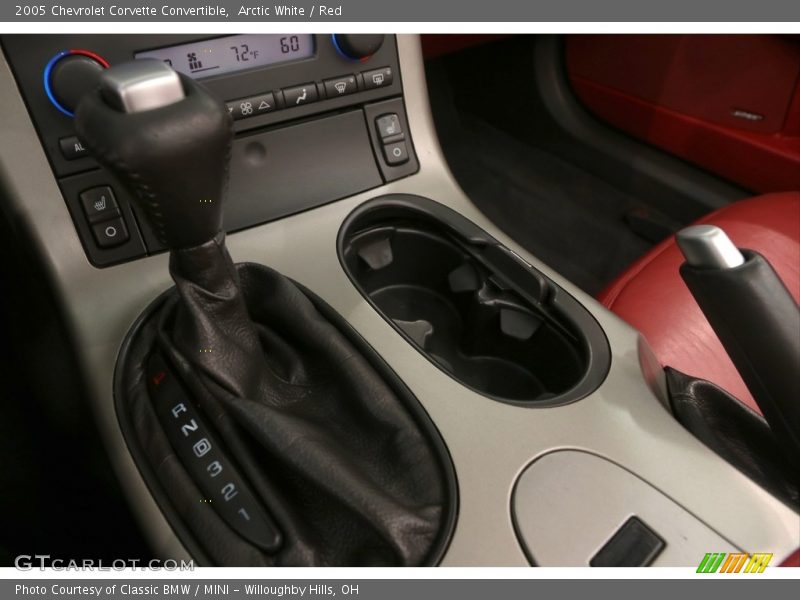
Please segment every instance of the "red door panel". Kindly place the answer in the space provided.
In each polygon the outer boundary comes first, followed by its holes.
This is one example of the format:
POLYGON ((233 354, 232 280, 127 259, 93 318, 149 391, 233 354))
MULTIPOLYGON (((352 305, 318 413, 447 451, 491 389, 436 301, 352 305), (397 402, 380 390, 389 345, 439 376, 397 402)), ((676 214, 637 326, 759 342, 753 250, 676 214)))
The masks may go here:
POLYGON ((567 38, 567 69, 575 92, 587 107, 603 119, 626 132, 755 191, 763 192, 798 189, 800 184, 800 39, 790 36, 762 35, 574 35, 567 38))

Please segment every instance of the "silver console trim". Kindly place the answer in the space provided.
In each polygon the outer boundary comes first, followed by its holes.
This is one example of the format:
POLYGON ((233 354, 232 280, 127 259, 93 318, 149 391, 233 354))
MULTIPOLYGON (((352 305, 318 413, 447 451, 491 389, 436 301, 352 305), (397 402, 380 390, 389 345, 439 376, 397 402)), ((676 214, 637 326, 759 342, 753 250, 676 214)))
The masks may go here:
MULTIPOLYGON (((443 564, 449 566, 523 566, 529 564, 518 542, 511 517, 511 492, 521 471, 536 458, 559 449, 581 449, 609 459, 649 482, 739 549, 775 553, 775 564, 800 546, 800 517, 701 444, 678 424, 653 392, 664 385, 641 371, 638 333, 506 236, 482 215, 459 188, 448 168, 438 142, 428 102, 423 62, 418 35, 399 35, 398 48, 410 128, 421 170, 415 175, 353 197, 230 236, 230 250, 235 260, 266 263, 310 288, 340 313, 381 355, 414 392, 440 430, 455 462, 460 494, 459 520, 443 564), (612 351, 612 364, 606 380, 598 391, 577 403, 549 409, 528 409, 494 402, 461 386, 421 356, 363 299, 344 273, 336 255, 336 237, 342 220, 359 204, 382 193, 411 193, 429 197, 462 213, 558 283, 588 308, 606 332, 612 351)), ((0 56, 0 172, 12 203, 38 244, 62 298, 78 346, 76 350, 91 386, 91 403, 111 459, 138 518, 163 557, 186 558, 186 552, 166 522, 136 468, 122 438, 113 405, 112 376, 119 346, 131 323, 156 295, 170 286, 165 254, 105 269, 96 269, 89 264, 5 58, 0 56)))

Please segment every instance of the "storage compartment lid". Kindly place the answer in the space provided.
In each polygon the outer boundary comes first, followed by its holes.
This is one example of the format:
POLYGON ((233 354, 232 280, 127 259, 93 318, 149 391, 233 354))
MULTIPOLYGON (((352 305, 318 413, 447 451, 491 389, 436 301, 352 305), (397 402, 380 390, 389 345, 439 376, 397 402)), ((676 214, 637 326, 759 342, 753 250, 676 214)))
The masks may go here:
POLYGON ((588 566, 593 562, 608 559, 608 552, 615 554, 615 560, 625 559, 620 553, 633 551, 639 559, 649 552, 656 554, 642 563, 657 566, 697 566, 707 552, 737 552, 741 551, 663 493, 639 477, 607 459, 583 451, 563 450, 546 454, 528 466, 518 478, 512 497, 511 512, 520 543, 531 563, 540 566, 588 566), (657 544, 650 538, 650 546, 637 549, 631 547, 643 541, 640 534, 637 539, 613 539, 631 535, 622 530, 633 517, 645 525, 664 545, 656 551, 657 544))

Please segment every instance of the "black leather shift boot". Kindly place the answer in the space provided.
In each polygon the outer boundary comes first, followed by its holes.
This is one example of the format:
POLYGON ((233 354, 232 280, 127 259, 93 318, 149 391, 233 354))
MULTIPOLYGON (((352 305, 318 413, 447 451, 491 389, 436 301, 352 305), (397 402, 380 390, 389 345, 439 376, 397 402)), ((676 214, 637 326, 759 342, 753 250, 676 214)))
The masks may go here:
POLYGON ((436 431, 419 404, 370 349, 347 326, 322 303, 273 270, 255 264, 233 265, 220 236, 208 243, 172 253, 170 269, 177 286, 150 307, 135 326, 123 348, 117 368, 116 399, 121 424, 142 473, 185 545, 209 562, 219 565, 332 566, 436 564, 445 548, 454 516, 454 482, 452 467, 436 431), (264 551, 230 529, 187 471, 166 434, 154 406, 154 384, 148 365, 154 353, 160 355, 255 496, 280 530, 282 541, 276 551, 264 551))
POLYGON ((686 375, 667 366, 666 371, 671 407, 677 420, 698 439, 724 459, 753 480, 796 510, 800 505, 798 493, 798 475, 787 458, 765 419, 728 393, 711 382, 686 375))

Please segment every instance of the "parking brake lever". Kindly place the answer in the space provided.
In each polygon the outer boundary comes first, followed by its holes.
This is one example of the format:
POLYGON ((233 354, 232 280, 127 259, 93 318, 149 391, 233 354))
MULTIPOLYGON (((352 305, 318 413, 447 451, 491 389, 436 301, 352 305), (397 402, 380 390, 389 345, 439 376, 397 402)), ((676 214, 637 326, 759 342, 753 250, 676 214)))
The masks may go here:
POLYGON ((766 259, 754 251, 737 249, 725 233, 716 226, 698 225, 683 229, 676 235, 676 240, 687 261, 680 268, 681 275, 739 372, 789 459, 796 465, 800 462, 800 379, 797 375, 797 368, 800 363, 800 312, 790 293, 766 259))
POLYGON ((78 136, 100 162, 116 175, 131 192, 145 213, 159 240, 171 249, 189 248, 210 241, 222 229, 222 205, 227 182, 229 158, 233 136, 231 120, 223 104, 190 78, 177 73, 164 63, 153 59, 142 59, 116 65, 103 72, 99 88, 83 97, 76 110, 75 123, 78 136))

